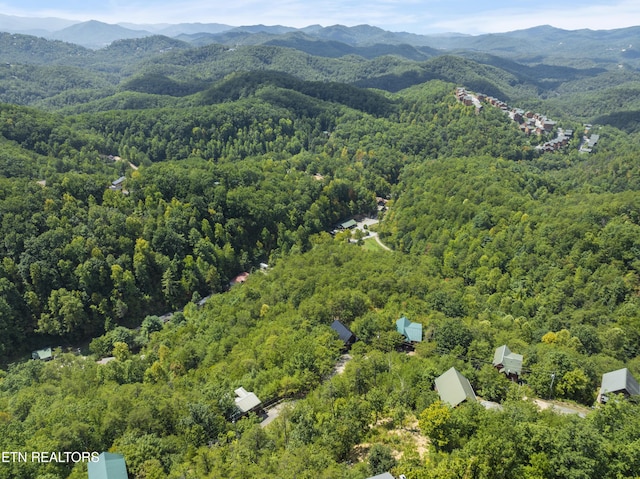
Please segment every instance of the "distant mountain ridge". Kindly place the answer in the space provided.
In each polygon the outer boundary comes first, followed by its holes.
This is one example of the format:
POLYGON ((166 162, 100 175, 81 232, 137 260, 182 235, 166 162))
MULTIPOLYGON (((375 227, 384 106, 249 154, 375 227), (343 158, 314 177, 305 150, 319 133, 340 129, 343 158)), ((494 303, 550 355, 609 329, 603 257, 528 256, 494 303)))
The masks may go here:
POLYGON ((119 25, 113 25, 93 20, 86 22, 78 23, 52 33, 47 36, 51 39, 64 41, 70 43, 75 43, 90 48, 102 48, 108 46, 113 42, 117 40, 136 38, 141 38, 154 35, 153 33, 142 30, 135 30, 123 27, 119 25))
POLYGON ((81 45, 88 48, 100 49, 117 40, 139 38, 155 35, 162 35, 182 40, 197 46, 216 43, 233 46, 265 44, 287 46, 318 54, 320 44, 310 45, 310 41, 338 42, 344 45, 339 46, 335 43, 325 43, 329 56, 338 55, 342 49, 345 55, 354 54, 369 58, 370 54, 349 50, 345 45, 356 48, 384 45, 408 45, 414 47, 427 47, 433 50, 455 51, 459 50, 476 51, 497 55, 527 63, 539 63, 541 58, 553 57, 558 59, 557 63, 571 62, 575 66, 585 67, 584 60, 589 58, 593 63, 614 65, 629 63, 636 69, 640 64, 640 26, 609 30, 565 30, 546 25, 504 33, 476 35, 466 35, 457 33, 424 35, 402 32, 392 32, 370 25, 345 26, 341 25, 322 26, 313 24, 303 28, 296 28, 279 25, 258 25, 234 26, 216 23, 136 24, 132 23, 110 24, 96 21, 80 22, 57 18, 34 18, 0 15, 0 31, 34 35, 81 45))
POLYGON ((56 18, 36 18, 13 16, 0 14, 0 31, 10 33, 18 33, 30 35, 42 36, 68 27, 80 22, 71 20, 56 18))

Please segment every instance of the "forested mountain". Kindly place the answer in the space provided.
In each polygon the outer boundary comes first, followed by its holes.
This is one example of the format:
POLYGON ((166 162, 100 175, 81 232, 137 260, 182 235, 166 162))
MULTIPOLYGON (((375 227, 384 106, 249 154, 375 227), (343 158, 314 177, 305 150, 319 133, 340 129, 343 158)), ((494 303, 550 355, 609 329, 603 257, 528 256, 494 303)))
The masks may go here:
MULTIPOLYGON (((0 82, 0 99, 6 102, 33 105, 49 109, 74 108, 78 111, 90 109, 89 102, 116 95, 107 105, 159 105, 157 99, 148 104, 148 98, 121 100, 121 91, 127 91, 184 97, 207 88, 231 73, 270 70, 289 73, 303 80, 318 81, 335 81, 394 92, 433 79, 448 81, 497 97, 510 103, 517 102, 524 108, 544 110, 556 116, 566 115, 588 123, 596 121, 634 131, 637 106, 634 102, 638 74, 627 48, 620 47, 619 54, 626 58, 603 60, 597 49, 586 46, 579 56, 574 50, 580 48, 580 41, 562 43, 574 45, 566 55, 586 61, 570 62, 553 56, 557 52, 539 40, 549 27, 497 36, 505 45, 513 37, 530 45, 541 45, 536 55, 516 49, 508 53, 480 45, 460 46, 455 50, 439 50, 411 41, 411 36, 401 36, 403 42, 389 40, 389 33, 370 27, 311 27, 298 31, 257 26, 234 29, 218 34, 233 36, 223 45, 217 43, 198 47, 180 40, 157 36, 117 41, 102 49, 92 50, 65 43, 16 34, 0 34, 0 60, 4 76, 0 82), (247 36, 247 41, 240 41, 238 35, 247 36)), ((572 36, 605 40, 610 56, 617 51, 610 42, 632 41, 634 29, 608 33, 554 31, 555 37, 572 36)))
POLYGON ((355 55, 370 59, 386 55, 393 55, 412 60, 423 61, 433 56, 440 54, 437 50, 426 47, 417 48, 411 45, 405 44, 398 45, 381 43, 369 46, 353 46, 347 43, 331 40, 320 40, 302 33, 297 32, 284 36, 280 36, 271 40, 260 42, 266 45, 282 46, 296 49, 312 55, 327 57, 338 58, 347 55, 355 55))
MULTIPOLYGON (((563 64, 467 50, 442 54, 376 28, 311 27, 295 33, 280 27, 241 28, 224 34, 260 35, 272 44, 200 46, 162 36, 121 40, 97 51, 13 33, 0 36, 0 327, 0 446, 3 451, 111 451, 124 454, 131 478, 365 478, 387 471, 412 479, 495 478, 634 478, 640 473, 638 400, 615 397, 593 409, 602 374, 623 367, 640 378, 640 141, 637 114, 638 72, 631 66, 609 68, 602 62, 563 64), (433 380, 455 366, 492 409, 471 401, 452 409, 439 400, 433 380), (238 415, 233 392, 242 387, 279 408, 279 416, 268 426, 256 414, 238 415), (504 344, 525 358, 521 376, 512 382, 490 364, 496 348, 504 344), (338 319, 358 336, 343 372, 334 369, 344 346, 330 324, 338 319), (386 250, 364 231, 333 231, 347 219, 381 214, 373 227, 386 250), (395 327, 402 315, 422 325, 425 341, 408 348, 395 327), (525 134, 526 109, 554 119, 546 132, 525 134), (456 97, 458 86, 508 102, 511 117, 491 99, 456 97), (575 131, 565 146, 551 153, 540 149, 561 131, 575 131), (27 360, 32 350, 53 347, 54 361, 27 360), (559 400, 571 415, 538 410, 559 400), (250 273, 243 284, 230 285, 243 272, 250 273), (578 151, 590 135, 590 154, 578 151)), ((87 477, 87 463, 11 461, 0 468, 0 478, 49 479, 87 477)), ((495 39, 496 51, 509 35, 495 39)))
POLYGON ((415 55, 407 46, 452 52, 470 51, 486 53, 508 58, 530 65, 544 63, 559 66, 586 68, 593 66, 612 68, 622 65, 638 68, 639 26, 612 30, 592 30, 586 29, 569 31, 549 26, 543 26, 497 34, 469 35, 456 34, 420 35, 403 32, 391 32, 368 25, 353 26, 335 25, 330 26, 312 25, 299 29, 283 26, 252 25, 236 27, 218 24, 160 24, 139 25, 128 23, 113 25, 95 21, 81 22, 51 18, 31 18, 0 15, 0 31, 40 36, 51 39, 63 40, 90 48, 102 48, 115 40, 139 38, 152 35, 163 35, 179 38, 199 46, 213 43, 230 45, 282 44, 321 56, 334 56, 340 51, 356 48, 369 55, 376 51, 387 52, 401 46, 396 52, 401 55, 415 55), (328 48, 317 48, 322 43, 328 48))

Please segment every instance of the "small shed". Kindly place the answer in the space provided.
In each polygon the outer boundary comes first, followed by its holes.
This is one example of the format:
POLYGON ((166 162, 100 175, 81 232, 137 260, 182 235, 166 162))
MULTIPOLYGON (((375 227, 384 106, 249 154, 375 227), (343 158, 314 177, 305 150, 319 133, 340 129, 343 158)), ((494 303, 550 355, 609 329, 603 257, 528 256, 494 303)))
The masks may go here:
POLYGON ((246 391, 242 386, 234 391, 236 395, 235 402, 236 407, 244 414, 259 409, 262 403, 255 393, 246 391))
POLYGON ((33 351, 32 354, 32 359, 36 360, 49 361, 53 359, 53 355, 51 347, 50 347, 39 350, 33 351))
POLYGON ((512 379, 516 379, 520 376, 522 371, 523 357, 522 355, 511 352, 508 346, 504 345, 497 348, 494 355, 493 366, 497 368, 500 373, 505 373, 508 378, 512 379))
POLYGON ((608 394, 622 394, 627 397, 640 395, 640 386, 638 382, 627 368, 617 370, 603 374, 601 385, 597 400, 601 403, 606 403, 608 399, 608 394))
POLYGON ((396 327, 397 331, 404 336, 406 341, 413 342, 422 342, 422 324, 409 321, 406 317, 403 316, 396 321, 396 327))
POLYGON ((476 401, 476 396, 468 380, 454 366, 435 379, 435 386, 441 400, 453 407, 455 407, 466 400, 476 401))
POLYGON ((339 338, 343 341, 344 344, 347 349, 354 343, 355 343, 357 339, 353 332, 352 332, 343 324, 338 320, 334 320, 332 324, 331 323, 331 328, 338 333, 339 338))
POLYGON ((104 452, 99 455, 97 462, 88 461, 88 479, 128 479, 128 477, 124 455, 104 452))

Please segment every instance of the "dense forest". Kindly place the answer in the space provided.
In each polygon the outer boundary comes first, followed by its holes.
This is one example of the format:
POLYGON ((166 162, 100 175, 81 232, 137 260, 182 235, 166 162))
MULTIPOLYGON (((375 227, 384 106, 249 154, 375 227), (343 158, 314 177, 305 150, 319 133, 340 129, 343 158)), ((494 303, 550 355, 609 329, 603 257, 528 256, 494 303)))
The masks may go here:
MULTIPOLYGON (((640 144, 633 118, 606 109, 608 96, 631 85, 604 87, 592 95, 579 87, 588 73, 574 69, 517 67, 512 61, 447 55, 420 62, 390 57, 330 59, 272 46, 238 48, 216 45, 195 48, 155 38, 119 42, 100 52, 31 40, 38 62, 16 57, 0 77, 0 170, 0 362, 0 446, 3 451, 112 451, 124 454, 131 478, 364 478, 387 471, 409 478, 631 478, 640 475, 639 402, 614 397, 605 405, 594 404, 603 373, 625 367, 640 378, 640 144), (543 153, 535 148, 557 133, 526 136, 500 108, 466 106, 454 96, 458 85, 558 116, 558 125, 577 134, 561 152, 543 153), (433 380, 455 365, 482 399, 495 403, 490 410, 473 401, 451 408, 440 401, 433 380), (266 402, 279 401, 280 415, 266 427, 255 414, 239 417, 232 392, 242 386, 266 402), (525 357, 521 381, 510 381, 490 364, 495 349, 504 344, 525 357), (389 250, 381 248, 366 232, 332 231, 347 218, 380 215, 372 228, 389 250), (337 318, 358 336, 343 372, 334 370, 344 346, 330 326, 337 318), (425 339, 409 353, 395 324, 402 315, 422 325, 425 339), (613 117, 587 127, 601 139, 589 155, 578 151, 584 120, 607 114, 613 117), (552 81, 530 80, 543 70, 547 74, 571 76, 552 88, 567 89, 554 106, 546 98, 552 81), (566 405, 575 415, 539 410, 533 399, 566 405), (54 361, 28 360, 32 350, 53 347, 54 361), (229 284, 241 272, 251 273, 243 284, 229 284), (592 100, 590 110, 575 98, 592 100), (114 61, 128 51, 128 62, 114 61)), ((11 463, 0 466, 1 478, 49 479, 86 477, 86 463, 11 463)))

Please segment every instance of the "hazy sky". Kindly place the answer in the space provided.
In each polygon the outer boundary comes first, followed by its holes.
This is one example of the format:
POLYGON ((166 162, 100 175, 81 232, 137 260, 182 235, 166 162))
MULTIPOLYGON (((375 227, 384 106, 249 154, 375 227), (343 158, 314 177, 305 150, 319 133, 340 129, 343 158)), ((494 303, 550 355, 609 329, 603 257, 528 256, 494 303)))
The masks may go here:
POLYGON ((184 1, 164 0, 0 0, 0 14, 41 17, 51 16, 75 20, 98 20, 109 23, 129 22, 138 23, 176 23, 187 22, 220 23, 237 26, 261 24, 300 27, 315 24, 326 26, 340 24, 351 26, 365 23, 393 31, 405 31, 424 34, 447 32, 457 32, 473 34, 510 31, 545 24, 570 30, 585 28, 596 29, 609 29, 640 25, 640 0, 486 0, 331 0, 327 1, 317 0, 188 0, 184 1))

